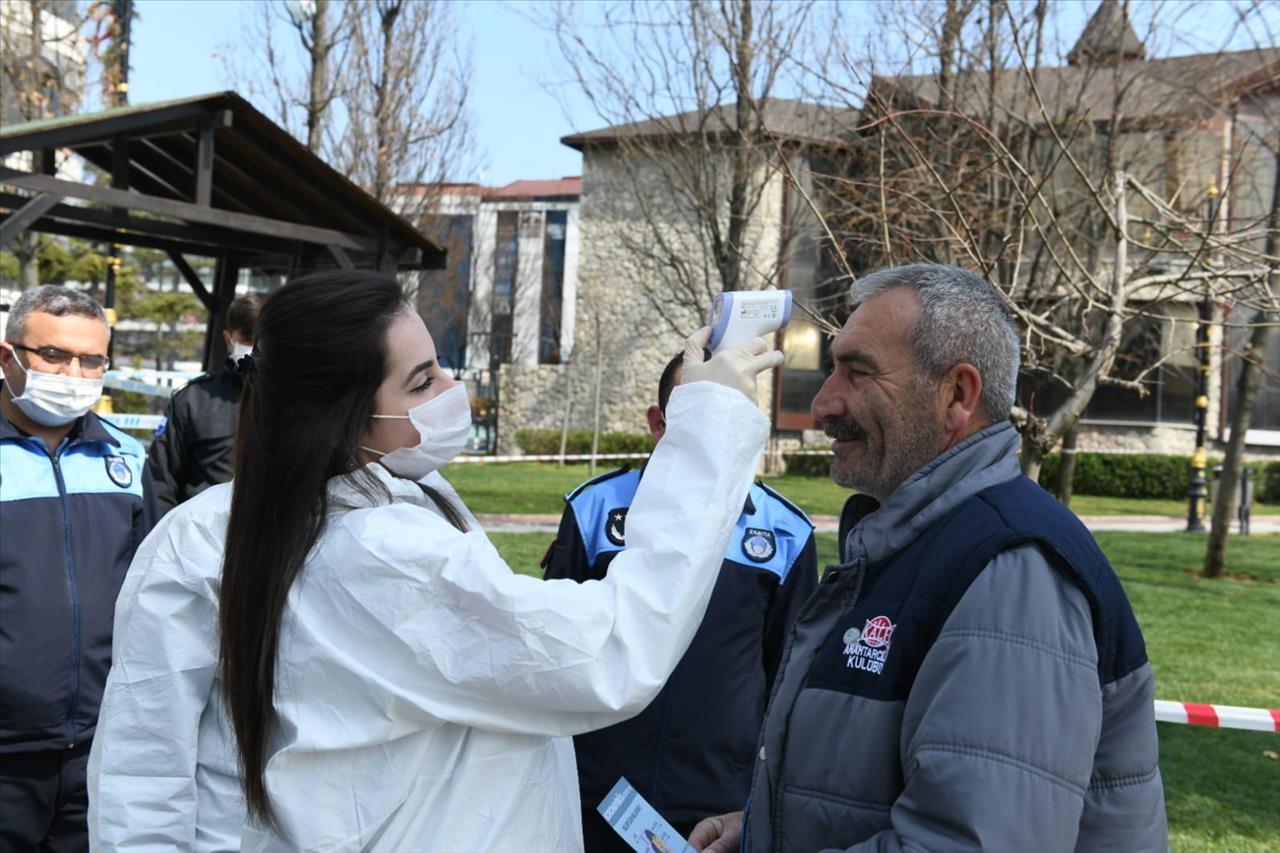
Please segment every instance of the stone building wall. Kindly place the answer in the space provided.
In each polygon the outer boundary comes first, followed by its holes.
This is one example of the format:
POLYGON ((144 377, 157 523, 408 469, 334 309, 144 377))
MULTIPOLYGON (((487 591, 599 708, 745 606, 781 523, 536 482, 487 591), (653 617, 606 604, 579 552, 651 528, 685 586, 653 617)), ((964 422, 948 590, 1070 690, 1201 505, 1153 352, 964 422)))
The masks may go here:
MULTIPOLYGON (((575 303, 575 342, 570 365, 504 365, 500 372, 499 453, 516 451, 515 433, 522 428, 560 429, 563 421, 567 392, 572 395, 570 429, 592 428, 597 357, 600 361, 601 431, 647 432, 645 410, 656 401, 658 379, 666 362, 683 348, 683 334, 703 325, 709 304, 698 309, 674 303, 657 307, 651 294, 662 291, 665 280, 661 267, 634 247, 653 243, 653 234, 637 195, 635 173, 647 200, 673 197, 661 187, 661 171, 622 158, 615 150, 590 148, 584 154, 580 222, 580 254, 575 303)), ((782 177, 771 176, 748 231, 752 255, 745 267, 749 288, 765 286, 776 268, 782 229, 782 177)), ((662 238, 696 266, 708 262, 697 239, 671 199, 672 222, 662 238)), ((761 401, 772 400, 771 376, 761 381, 761 401)))

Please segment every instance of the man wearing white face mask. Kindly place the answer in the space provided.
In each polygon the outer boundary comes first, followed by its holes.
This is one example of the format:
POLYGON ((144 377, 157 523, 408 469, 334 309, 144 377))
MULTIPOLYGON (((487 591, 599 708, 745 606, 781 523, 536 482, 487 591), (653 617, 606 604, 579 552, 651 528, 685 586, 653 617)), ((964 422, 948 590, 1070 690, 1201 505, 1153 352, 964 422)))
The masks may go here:
POLYGON ((133 554, 155 519, 142 444, 89 411, 102 392, 109 332, 102 309, 91 297, 66 287, 42 286, 25 292, 13 306, 0 350, 0 534, 0 769, 0 850, 83 850, 87 845, 85 769, 109 665, 115 600, 133 554))
POLYGON ((166 420, 149 449, 148 468, 156 485, 156 498, 162 514, 213 485, 232 480, 232 459, 243 381, 235 368, 240 359, 252 351, 261 297, 256 294, 245 294, 234 299, 226 311, 226 330, 222 332, 228 355, 223 369, 202 375, 174 394, 166 408, 166 420))

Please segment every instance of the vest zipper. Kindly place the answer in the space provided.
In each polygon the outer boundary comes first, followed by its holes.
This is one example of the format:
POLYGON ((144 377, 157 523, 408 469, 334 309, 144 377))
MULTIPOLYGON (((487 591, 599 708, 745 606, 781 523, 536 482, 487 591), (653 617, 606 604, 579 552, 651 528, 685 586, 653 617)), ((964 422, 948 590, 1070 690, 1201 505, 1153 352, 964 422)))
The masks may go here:
POLYGON ((67 716, 67 749, 75 748, 76 743, 75 719, 78 703, 81 645, 80 606, 78 584, 78 576, 74 562, 72 534, 66 488, 60 464, 60 458, 65 447, 60 447, 56 455, 47 453, 53 465, 64 529, 64 553, 72 618, 71 671, 70 687, 67 716))
MULTIPOLYGON (((782 803, 782 785, 788 736, 791 726, 791 715, 795 707, 795 702, 811 669, 821 650, 823 640, 819 642, 812 651, 790 705, 787 709, 787 715, 782 727, 778 753, 776 757, 776 774, 777 784, 773 786, 770 818, 773 832, 773 850, 783 850, 782 803)), ((865 573, 865 565, 859 564, 853 569, 843 571, 847 563, 830 568, 825 572, 819 587, 819 592, 827 592, 821 604, 826 605, 835 595, 839 581, 853 571, 857 573, 852 581, 853 585, 851 600, 848 605, 837 609, 834 616, 834 624, 838 625, 841 615, 856 603, 865 573)), ((819 608, 819 595, 814 593, 805 608, 819 608)), ((773 756, 768 756, 769 761, 774 761, 773 756)), ((766 777, 769 768, 765 767, 766 777)))

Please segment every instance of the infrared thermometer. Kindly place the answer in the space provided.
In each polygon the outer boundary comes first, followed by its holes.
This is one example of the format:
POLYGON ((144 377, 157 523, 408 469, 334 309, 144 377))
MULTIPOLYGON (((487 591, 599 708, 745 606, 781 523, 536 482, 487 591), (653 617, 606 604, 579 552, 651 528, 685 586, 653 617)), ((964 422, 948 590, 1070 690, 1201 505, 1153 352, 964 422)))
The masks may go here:
POLYGON ((764 291, 735 291, 723 292, 715 297, 708 319, 712 332, 708 347, 713 352, 723 347, 733 347, 751 338, 775 332, 788 324, 792 310, 793 298, 791 290, 768 290, 764 291))

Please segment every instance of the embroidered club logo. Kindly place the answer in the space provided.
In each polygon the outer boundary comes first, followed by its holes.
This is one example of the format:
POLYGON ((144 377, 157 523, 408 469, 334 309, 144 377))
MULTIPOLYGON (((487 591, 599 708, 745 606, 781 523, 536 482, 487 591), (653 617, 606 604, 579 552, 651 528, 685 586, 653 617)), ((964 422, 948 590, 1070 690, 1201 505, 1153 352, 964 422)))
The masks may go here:
POLYGON ((127 488, 133 483, 133 475, 122 456, 106 456, 105 461, 106 473, 115 484, 122 488, 127 488))
POLYGON ((605 532, 608 541, 617 546, 625 546, 625 519, 629 508, 623 507, 610 510, 607 516, 605 532))
POLYGON ((769 561, 776 554, 776 541, 773 531, 755 528, 747 528, 742 539, 742 550, 746 557, 754 562, 761 563, 769 561))
POLYGON ((849 628, 842 637, 847 668, 864 671, 877 676, 883 671, 890 648, 892 636, 896 627, 887 616, 881 615, 866 620, 861 631, 854 627, 849 628))

